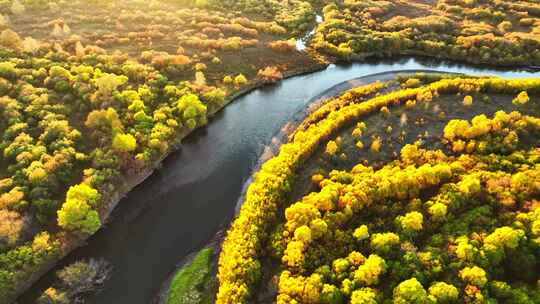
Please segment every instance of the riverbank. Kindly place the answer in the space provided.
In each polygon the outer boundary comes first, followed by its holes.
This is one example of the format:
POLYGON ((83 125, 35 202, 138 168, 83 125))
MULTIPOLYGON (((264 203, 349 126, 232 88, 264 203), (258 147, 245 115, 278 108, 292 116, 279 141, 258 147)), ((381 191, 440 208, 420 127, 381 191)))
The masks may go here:
MULTIPOLYGON (((113 211, 124 197, 136 187, 146 180, 160 168, 164 160, 181 147, 181 142, 193 132, 198 129, 206 127, 206 125, 190 130, 186 130, 178 134, 173 144, 173 148, 139 173, 127 179, 125 183, 117 186, 118 188, 112 193, 108 194, 109 198, 102 202, 98 211, 102 224, 101 230, 107 224, 113 211)), ((33 272, 32 276, 17 288, 17 292, 10 298, 0 300, 0 303, 12 303, 43 276, 57 265, 58 261, 63 259, 74 250, 85 245, 87 240, 93 235, 88 235, 81 238, 74 238, 70 236, 63 239, 65 241, 58 258, 44 265, 37 271, 33 272)), ((213 107, 208 113, 208 119, 210 120, 228 105, 249 92, 268 85, 262 81, 258 80, 252 84, 247 86, 227 97, 224 103, 217 107, 213 107)), ((283 79, 286 79, 297 76, 307 74, 325 69, 328 65, 320 63, 312 66, 306 66, 297 70, 287 71, 283 73, 283 79)))
MULTIPOLYGON (((204 281, 202 285, 205 286, 209 286, 213 283, 217 284, 217 279, 215 276, 217 268, 217 264, 215 262, 219 256, 221 247, 225 231, 221 229, 204 247, 198 251, 193 252, 184 258, 179 262, 174 270, 170 272, 166 279, 163 283, 159 291, 153 299, 152 304, 168 304, 168 299, 170 295, 174 278, 180 274, 182 270, 193 266, 194 260, 200 253, 206 250, 212 250, 212 257, 209 264, 203 265, 201 270, 209 274, 209 277, 214 279, 213 281, 209 280, 204 281)), ((214 295, 210 297, 213 298, 214 295)))

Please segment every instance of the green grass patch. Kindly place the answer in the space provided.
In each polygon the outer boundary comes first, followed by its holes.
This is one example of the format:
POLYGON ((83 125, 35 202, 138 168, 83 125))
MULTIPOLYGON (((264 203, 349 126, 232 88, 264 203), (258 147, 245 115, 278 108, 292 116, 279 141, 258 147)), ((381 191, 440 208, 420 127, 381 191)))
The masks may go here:
POLYGON ((207 248, 200 251, 191 263, 186 264, 181 270, 177 272, 172 281, 171 284, 167 299, 167 304, 183 304, 204 303, 207 296, 204 291, 209 279, 212 268, 212 263, 214 250, 211 248, 207 248))

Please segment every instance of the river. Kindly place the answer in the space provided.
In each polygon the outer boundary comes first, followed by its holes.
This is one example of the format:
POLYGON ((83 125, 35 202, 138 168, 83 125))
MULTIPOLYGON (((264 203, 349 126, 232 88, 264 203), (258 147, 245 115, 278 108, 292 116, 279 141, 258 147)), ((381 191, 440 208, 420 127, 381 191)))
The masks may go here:
POLYGON ((150 303, 164 281, 180 260, 203 246, 220 230, 227 226, 234 214, 235 207, 244 185, 250 176, 265 148, 284 125, 291 120, 322 92, 335 85, 350 79, 366 75, 396 70, 427 69, 448 72, 458 72, 476 75, 497 75, 511 78, 524 77, 535 77, 532 71, 519 71, 497 70, 425 59, 402 58, 389 61, 377 61, 339 66, 331 65, 325 70, 288 79, 275 86, 258 89, 239 98, 214 117, 205 128, 199 129, 186 138, 180 150, 170 155, 163 163, 163 167, 126 196, 112 214, 109 223, 88 240, 87 245, 75 251, 19 299, 19 303, 33 303, 36 297, 50 284, 54 271, 71 262, 87 258, 104 258, 115 266, 111 278, 106 284, 103 290, 89 299, 87 303, 112 304, 145 304, 150 303))

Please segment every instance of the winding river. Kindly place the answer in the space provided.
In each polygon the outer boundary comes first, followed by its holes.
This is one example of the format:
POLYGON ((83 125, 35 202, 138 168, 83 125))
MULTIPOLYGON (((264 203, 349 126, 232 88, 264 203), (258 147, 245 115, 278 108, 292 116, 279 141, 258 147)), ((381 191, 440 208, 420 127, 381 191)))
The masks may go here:
POLYGON ((227 226, 234 214, 237 201, 260 156, 283 125, 292 120, 326 89, 350 79, 366 75, 396 70, 425 69, 481 75, 497 75, 511 78, 535 76, 532 71, 511 71, 488 69, 466 65, 423 59, 403 58, 390 61, 380 61, 354 64, 342 66, 330 65, 326 70, 285 80, 278 85, 256 90, 237 99, 211 120, 207 127, 197 130, 184 141, 181 149, 166 159, 162 167, 121 201, 108 224, 89 240, 87 245, 73 252, 58 267, 43 278, 29 291, 21 297, 19 303, 33 303, 38 294, 49 285, 53 277, 52 273, 67 263, 86 258, 104 258, 114 265, 113 275, 101 292, 91 297, 88 302, 101 304, 150 303, 164 281, 180 260, 203 246, 220 230, 227 226))

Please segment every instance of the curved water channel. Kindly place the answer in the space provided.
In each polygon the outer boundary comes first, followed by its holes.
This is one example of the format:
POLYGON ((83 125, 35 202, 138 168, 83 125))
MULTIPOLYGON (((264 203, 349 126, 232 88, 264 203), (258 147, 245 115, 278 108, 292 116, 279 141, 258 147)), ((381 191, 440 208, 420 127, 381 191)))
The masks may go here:
POLYGON ((185 140, 180 150, 172 154, 163 162, 163 166, 122 200, 106 226, 88 240, 88 244, 72 253, 56 268, 38 282, 33 288, 20 298, 19 303, 33 303, 36 297, 50 284, 54 272, 64 265, 80 259, 91 258, 104 258, 113 264, 114 270, 111 278, 100 293, 92 296, 87 302, 101 304, 150 303, 164 281, 180 260, 203 246, 220 230, 227 226, 234 214, 236 205, 244 184, 249 178, 266 146, 270 144, 274 135, 290 120, 326 89, 350 79, 371 74, 397 70, 422 69, 483 75, 497 75, 511 78, 536 76, 532 71, 519 71, 497 70, 425 59, 403 58, 389 61, 378 61, 339 66, 331 65, 325 70, 288 79, 275 86, 256 90, 237 99, 211 120, 206 128, 197 130, 185 140))

